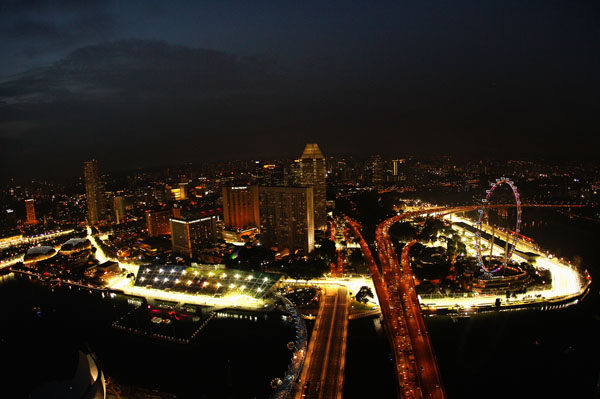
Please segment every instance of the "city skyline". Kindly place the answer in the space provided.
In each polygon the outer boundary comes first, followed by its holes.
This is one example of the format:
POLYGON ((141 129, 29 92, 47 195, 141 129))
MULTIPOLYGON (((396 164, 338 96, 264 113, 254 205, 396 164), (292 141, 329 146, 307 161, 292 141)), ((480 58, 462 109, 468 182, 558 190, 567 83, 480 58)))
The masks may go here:
POLYGON ((600 172, 598 114, 600 107, 600 1, 364 1, 230 0, 223 2, 91 0, 7 0, 0 3, 0 304, 4 302, 0 346, 7 367, 0 374, 1 396, 9 398, 136 399, 341 399, 600 398, 600 266, 600 172))
POLYGON ((213 148, 227 147, 227 158, 245 158, 249 152, 259 158, 294 157, 298 146, 318 140, 325 154, 394 155, 398 151, 420 155, 451 153, 468 157, 542 157, 568 159, 594 159, 598 141, 593 113, 598 107, 598 80, 593 78, 600 65, 597 55, 599 5, 594 3, 557 4, 539 1, 526 5, 519 2, 470 2, 468 6, 403 4, 399 2, 371 5, 352 3, 345 7, 294 3, 266 6, 268 14, 240 2, 222 5, 168 3, 164 5, 120 5, 102 1, 91 4, 9 3, 3 6, 0 42, 6 50, 0 70, 0 154, 2 174, 9 174, 6 167, 25 158, 31 159, 14 174, 66 174, 84 160, 99 156, 104 164, 132 168, 222 158, 213 148))

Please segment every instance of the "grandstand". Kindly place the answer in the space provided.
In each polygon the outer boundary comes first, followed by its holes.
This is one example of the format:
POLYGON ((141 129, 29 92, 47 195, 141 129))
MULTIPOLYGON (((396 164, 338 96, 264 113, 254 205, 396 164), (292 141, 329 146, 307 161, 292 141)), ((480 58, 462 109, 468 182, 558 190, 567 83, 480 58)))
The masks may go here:
POLYGON ((136 276, 134 286, 173 292, 178 292, 191 295, 200 295, 209 296, 214 298, 236 296, 242 295, 257 299, 262 299, 274 289, 283 279, 283 275, 275 273, 253 272, 231 269, 218 269, 210 265, 189 266, 177 265, 149 265, 140 267, 136 276))

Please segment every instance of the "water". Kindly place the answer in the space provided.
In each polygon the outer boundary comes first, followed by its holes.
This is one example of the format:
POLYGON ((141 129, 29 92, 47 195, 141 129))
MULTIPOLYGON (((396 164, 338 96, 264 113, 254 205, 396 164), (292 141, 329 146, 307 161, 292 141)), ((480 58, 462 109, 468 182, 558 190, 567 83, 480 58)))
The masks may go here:
POLYGON ((350 320, 348 334, 346 358, 346 371, 344 385, 344 399, 361 399, 374 397, 385 398, 395 398, 395 382, 393 361, 386 335, 378 318, 363 318, 365 319, 350 320), (373 396, 376 391, 377 396, 373 396))
POLYGON ((544 312, 527 310, 515 312, 491 313, 476 315, 467 320, 454 322, 448 317, 427 318, 427 323, 449 398, 508 398, 536 397, 555 398, 598 398, 600 393, 597 388, 600 372, 600 345, 598 339, 600 332, 600 297, 598 293, 598 282, 600 278, 600 257, 597 252, 597 242, 600 232, 600 225, 587 221, 570 219, 554 210, 526 208, 523 213, 524 225, 523 233, 535 239, 542 247, 569 258, 581 256, 583 265, 589 270, 593 280, 591 291, 581 304, 562 310, 544 312))
MULTIPOLYGON (((183 398, 265 398, 272 392, 269 384, 272 379, 283 375, 292 355, 285 345, 294 338, 293 326, 283 321, 280 313, 239 312, 253 317, 239 318, 214 318, 190 345, 179 345, 127 333, 111 327, 112 322, 132 309, 125 296, 118 295, 114 298, 102 298, 99 294, 61 288, 51 289, 38 283, 8 276, 0 279, 0 300, 4 305, 3 319, 0 325, 0 336, 5 364, 16 365, 2 375, 4 392, 20 384, 20 395, 31 383, 39 382, 51 374, 51 362, 31 375, 31 368, 43 348, 65 348, 56 352, 54 361, 59 361, 61 356, 68 357, 70 349, 86 342, 97 355, 107 376, 121 384, 131 385, 173 393, 183 398), (41 309, 32 311, 37 305, 41 309)), ((19 398, 19 393, 10 397, 19 398)))

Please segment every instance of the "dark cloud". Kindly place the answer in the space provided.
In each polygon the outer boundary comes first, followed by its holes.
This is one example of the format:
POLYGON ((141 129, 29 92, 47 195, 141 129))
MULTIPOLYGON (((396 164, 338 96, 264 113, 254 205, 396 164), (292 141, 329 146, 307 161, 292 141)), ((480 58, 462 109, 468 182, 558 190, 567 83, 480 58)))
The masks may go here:
POLYGON ((115 26, 115 19, 109 8, 109 2, 93 1, 10 1, 0 4, 0 43, 14 57, 22 57, 33 58, 66 50, 93 41, 104 40, 110 36, 115 26))

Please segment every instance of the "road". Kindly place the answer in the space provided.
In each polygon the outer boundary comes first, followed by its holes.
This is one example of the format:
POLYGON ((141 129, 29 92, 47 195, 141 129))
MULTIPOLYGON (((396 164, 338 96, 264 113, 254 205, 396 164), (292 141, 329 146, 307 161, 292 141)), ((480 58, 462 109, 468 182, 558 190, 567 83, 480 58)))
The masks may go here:
POLYGON ((297 393, 296 398, 331 399, 342 398, 345 363, 345 355, 347 339, 349 304, 348 292, 346 287, 337 286, 333 287, 328 286, 322 298, 320 307, 310 341, 304 367, 300 376, 299 383, 300 388, 297 393))
MULTIPOLYGON (((369 267, 375 289, 380 305, 381 311, 384 317, 385 330, 390 344, 395 363, 395 374, 397 386, 397 396, 402 399, 417 398, 421 397, 419 388, 416 382, 416 371, 415 366, 411 361, 414 357, 409 337, 406 328, 406 321, 397 296, 394 291, 394 287, 389 287, 392 291, 388 293, 388 286, 386 286, 369 247, 360 232, 360 224, 350 218, 346 218, 355 235, 358 240, 365 259, 369 267), (391 298, 395 298, 394 302, 391 298)), ((385 268, 384 271, 389 271, 389 268, 385 268)))

